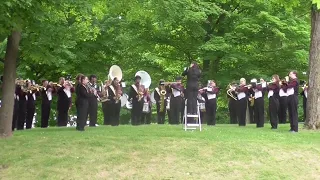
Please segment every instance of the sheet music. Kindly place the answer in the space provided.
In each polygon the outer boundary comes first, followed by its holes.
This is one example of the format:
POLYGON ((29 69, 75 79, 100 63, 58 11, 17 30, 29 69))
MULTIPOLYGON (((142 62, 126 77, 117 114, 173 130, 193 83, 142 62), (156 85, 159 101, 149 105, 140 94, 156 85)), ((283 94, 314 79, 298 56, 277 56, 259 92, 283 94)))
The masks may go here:
POLYGON ((207 93, 208 100, 215 99, 216 98, 216 94, 213 94, 207 93))
POLYGON ((268 94, 268 98, 269 98, 274 95, 274 91, 273 90, 269 90, 268 94))
POLYGON ((262 91, 259 91, 255 92, 254 98, 257 99, 257 98, 261 98, 263 96, 262 91))
POLYGON ((280 97, 285 97, 289 95, 285 92, 284 91, 283 89, 280 89, 279 94, 280 97))
POLYGON ((181 92, 175 89, 173 89, 173 93, 174 97, 177 97, 181 95, 181 92))
POLYGON ((240 100, 246 97, 246 94, 243 92, 241 92, 237 94, 238 100, 240 100))
POLYGON ((294 88, 288 88, 287 91, 288 96, 295 94, 294 93, 294 88))

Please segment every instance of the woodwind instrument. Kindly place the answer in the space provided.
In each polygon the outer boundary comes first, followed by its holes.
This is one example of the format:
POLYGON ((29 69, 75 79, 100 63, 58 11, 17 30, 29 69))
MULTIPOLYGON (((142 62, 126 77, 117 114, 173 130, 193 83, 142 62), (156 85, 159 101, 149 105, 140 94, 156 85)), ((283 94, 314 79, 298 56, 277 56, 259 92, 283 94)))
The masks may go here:
POLYGON ((164 112, 165 99, 166 91, 164 86, 161 86, 160 93, 160 112, 164 112))

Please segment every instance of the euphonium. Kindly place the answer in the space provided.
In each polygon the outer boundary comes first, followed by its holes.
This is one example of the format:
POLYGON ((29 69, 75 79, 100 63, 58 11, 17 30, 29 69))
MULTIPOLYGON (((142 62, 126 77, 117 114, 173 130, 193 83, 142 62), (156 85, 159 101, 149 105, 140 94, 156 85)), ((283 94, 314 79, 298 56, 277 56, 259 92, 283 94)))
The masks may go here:
POLYGON ((104 86, 102 82, 101 83, 101 93, 102 97, 100 99, 101 102, 105 102, 109 100, 107 96, 107 91, 106 87, 108 86, 104 86))
POLYGON ((166 91, 163 86, 162 88, 161 86, 160 95, 160 112, 163 112, 164 111, 164 107, 165 101, 164 103, 165 99, 166 91))

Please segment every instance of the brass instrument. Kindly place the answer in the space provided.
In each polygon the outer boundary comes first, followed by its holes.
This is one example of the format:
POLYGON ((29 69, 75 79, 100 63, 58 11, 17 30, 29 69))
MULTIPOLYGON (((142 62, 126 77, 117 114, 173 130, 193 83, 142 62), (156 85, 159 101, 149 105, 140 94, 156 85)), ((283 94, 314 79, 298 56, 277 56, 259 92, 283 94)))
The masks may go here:
POLYGON ((254 97, 250 97, 249 99, 250 103, 250 106, 254 106, 254 102, 255 98, 254 97))
POLYGON ((139 102, 142 100, 144 93, 141 91, 140 90, 137 96, 139 102))
POLYGON ((48 84, 54 87, 61 87, 63 86, 59 83, 55 82, 51 82, 48 84))
POLYGON ((164 110, 164 106, 165 102, 163 101, 165 101, 165 97, 166 93, 165 87, 161 86, 160 95, 160 112, 163 112, 164 110))
POLYGON ((234 92, 234 90, 230 88, 230 89, 227 90, 227 95, 229 95, 232 99, 237 100, 237 96, 236 98, 232 93, 233 90, 234 92))
POLYGON ((90 85, 90 83, 89 81, 86 85, 90 92, 91 92, 96 96, 98 101, 101 101, 101 99, 99 95, 98 94, 96 89, 90 85))
POLYGON ((107 96, 107 91, 106 87, 108 86, 104 86, 102 82, 101 81, 101 85, 102 89, 101 87, 101 93, 102 97, 100 98, 100 102, 104 102, 109 101, 109 100, 107 96))
MULTIPOLYGON (((115 98, 115 102, 116 104, 119 103, 120 99, 121 99, 121 96, 123 96, 121 95, 122 94, 122 92, 119 86, 118 90, 116 90, 116 94, 114 98, 115 98)), ((119 85, 120 86, 120 85, 119 85)))

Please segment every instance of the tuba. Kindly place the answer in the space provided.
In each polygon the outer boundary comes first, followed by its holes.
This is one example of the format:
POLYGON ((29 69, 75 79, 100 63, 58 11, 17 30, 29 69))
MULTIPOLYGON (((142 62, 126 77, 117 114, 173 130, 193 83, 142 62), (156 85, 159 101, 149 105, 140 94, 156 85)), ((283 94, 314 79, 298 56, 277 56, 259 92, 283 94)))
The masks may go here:
POLYGON ((165 87, 161 86, 161 89, 159 90, 160 92, 160 112, 164 112, 165 98, 166 92, 165 87))
MULTIPOLYGON (((140 82, 143 87, 145 87, 142 89, 148 89, 150 87, 151 83, 151 78, 149 74, 145 71, 139 71, 134 75, 136 76, 140 76, 141 78, 141 82, 140 82)), ((138 94, 138 101, 141 101, 143 97, 144 93, 142 90, 141 91, 139 87, 138 94)))
POLYGON ((122 79, 122 71, 120 67, 116 65, 114 65, 110 67, 108 76, 112 81, 115 77, 116 78, 119 80, 119 83, 122 79))

